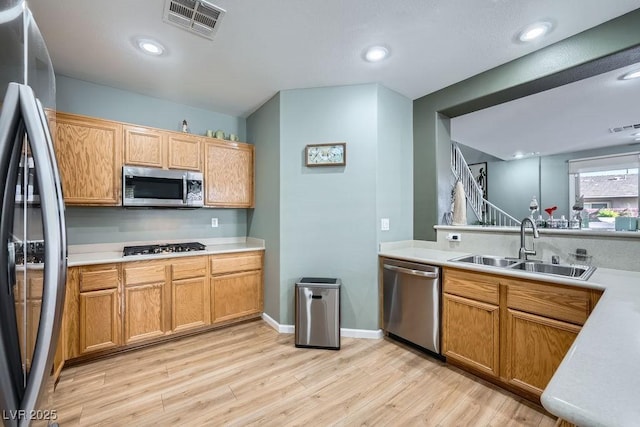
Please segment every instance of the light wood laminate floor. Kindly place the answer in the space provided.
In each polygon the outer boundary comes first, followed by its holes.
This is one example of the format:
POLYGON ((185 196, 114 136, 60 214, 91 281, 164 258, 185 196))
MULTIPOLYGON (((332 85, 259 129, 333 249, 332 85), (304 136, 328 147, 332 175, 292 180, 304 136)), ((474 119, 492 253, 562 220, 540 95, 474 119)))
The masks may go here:
POLYGON ((294 425, 318 426, 334 425, 413 426, 554 426, 555 420, 533 405, 508 392, 389 340, 343 339, 340 351, 295 348, 293 335, 279 334, 262 321, 255 321, 120 355, 63 370, 54 397, 61 426, 86 425, 140 426, 261 425, 273 426, 294 425))

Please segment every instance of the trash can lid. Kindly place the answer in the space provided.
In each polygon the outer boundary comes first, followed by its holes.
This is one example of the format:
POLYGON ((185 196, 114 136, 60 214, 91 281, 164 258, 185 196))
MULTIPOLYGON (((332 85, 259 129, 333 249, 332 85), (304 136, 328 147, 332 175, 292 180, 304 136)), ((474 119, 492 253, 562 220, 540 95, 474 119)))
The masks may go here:
POLYGON ((340 284, 340 279, 336 278, 311 277, 303 277, 296 283, 303 284, 340 284))

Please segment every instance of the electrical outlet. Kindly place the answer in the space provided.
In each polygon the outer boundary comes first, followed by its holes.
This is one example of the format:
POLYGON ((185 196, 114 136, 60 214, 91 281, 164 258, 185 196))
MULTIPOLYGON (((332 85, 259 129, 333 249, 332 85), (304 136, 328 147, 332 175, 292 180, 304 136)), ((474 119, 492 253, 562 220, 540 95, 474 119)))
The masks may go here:
POLYGON ((381 231, 389 231, 390 227, 390 223, 389 218, 381 218, 381 231))
POLYGON ((211 227, 213 228, 217 228, 218 226, 218 218, 212 218, 211 221, 211 227))
POLYGON ((446 237, 447 240, 450 241, 461 241, 461 234, 459 233, 448 233, 446 237))

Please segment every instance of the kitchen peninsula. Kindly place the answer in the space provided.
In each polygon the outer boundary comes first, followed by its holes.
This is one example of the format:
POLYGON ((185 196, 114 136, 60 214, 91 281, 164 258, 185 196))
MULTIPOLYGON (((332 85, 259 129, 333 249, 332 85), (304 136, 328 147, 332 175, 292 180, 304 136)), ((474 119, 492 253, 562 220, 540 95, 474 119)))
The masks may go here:
MULTIPOLYGON (((597 269, 587 281, 493 267, 462 263, 450 260, 472 253, 497 255, 512 256, 517 253, 517 237, 511 230, 489 230, 479 231, 471 227, 436 226, 438 238, 437 242, 411 241, 381 244, 379 256, 438 265, 464 271, 503 275, 517 281, 529 281, 546 282, 588 290, 604 291, 578 333, 575 340, 542 394, 541 401, 544 407, 552 413, 578 425, 633 425, 640 417, 637 385, 640 381, 636 366, 640 353, 635 325, 640 324, 640 273, 596 262, 597 269), (462 234, 460 242, 448 242, 445 235, 454 230, 462 234), (501 246, 493 244, 502 240, 501 246)), ((608 251, 618 253, 620 248, 628 244, 637 244, 637 236, 625 233, 626 238, 600 240, 600 244, 608 251)), ((546 258, 565 243, 554 245, 544 241, 549 237, 542 234, 535 244, 546 258)), ((609 256, 610 263, 624 263, 624 259, 616 260, 609 256)), ((625 264, 632 268, 638 268, 636 263, 625 264)))

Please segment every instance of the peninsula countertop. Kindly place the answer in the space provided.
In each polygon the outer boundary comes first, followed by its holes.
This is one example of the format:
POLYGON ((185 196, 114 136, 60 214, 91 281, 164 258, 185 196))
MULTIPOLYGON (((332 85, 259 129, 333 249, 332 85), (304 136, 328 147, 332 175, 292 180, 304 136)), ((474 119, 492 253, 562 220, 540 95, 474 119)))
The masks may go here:
POLYGON ((603 295, 584 325, 541 397, 542 404, 550 412, 566 420, 581 426, 636 426, 640 417, 640 370, 637 365, 640 360, 640 273, 599 267, 587 281, 512 270, 503 268, 461 263, 450 260, 470 253, 438 249, 433 242, 407 241, 381 245, 379 255, 394 258, 431 264, 492 273, 582 287, 605 290, 603 295))
POLYGON ((116 263, 133 261, 150 260, 215 254, 264 250, 265 246, 264 240, 251 238, 240 237, 235 238, 191 239, 184 239, 165 241, 153 241, 99 244, 81 245, 70 245, 68 249, 68 267, 110 263, 116 263), (123 256, 123 246, 175 243, 183 243, 189 241, 197 240, 206 246, 205 250, 200 251, 163 253, 146 255, 123 256))

